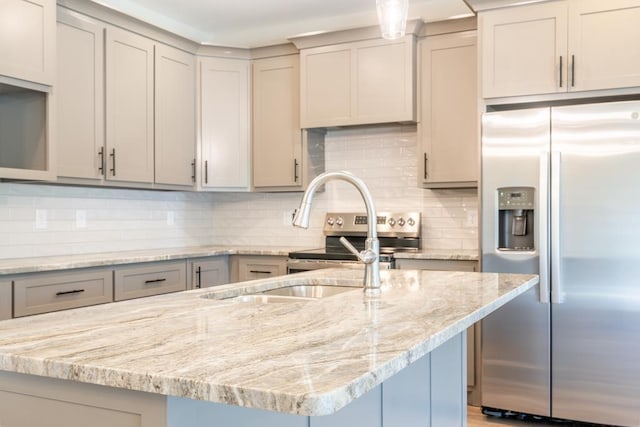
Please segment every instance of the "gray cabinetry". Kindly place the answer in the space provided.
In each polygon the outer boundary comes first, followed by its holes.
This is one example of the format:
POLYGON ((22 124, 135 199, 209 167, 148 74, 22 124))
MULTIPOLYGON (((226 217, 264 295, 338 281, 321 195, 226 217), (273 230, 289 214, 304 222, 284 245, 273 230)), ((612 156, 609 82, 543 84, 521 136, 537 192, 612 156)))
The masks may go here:
POLYGON ((0 320, 8 319, 12 317, 12 285, 11 281, 0 281, 0 320))
POLYGON ((189 288, 192 289, 202 288, 226 284, 229 283, 229 256, 215 256, 191 260, 189 263, 191 275, 190 285, 189 288))
POLYGON ((231 258, 231 282, 237 282, 251 280, 268 278, 286 274, 286 266, 287 256, 258 255, 254 256, 244 255, 236 255, 231 258))
POLYGON ((115 271, 114 294, 114 300, 119 301, 134 298, 143 297, 179 291, 186 290, 186 261, 166 261, 146 264, 140 264, 124 267, 118 267, 115 271))
POLYGON ((419 178, 421 186, 428 188, 477 187, 479 164, 478 112, 476 30, 427 37, 419 42, 420 66, 420 86, 421 118, 418 128, 419 141, 422 146, 422 151, 419 161, 419 178))
POLYGON ((3 426, 12 427, 31 427, 35 426, 96 427, 166 427, 165 397, 160 395, 91 385, 54 379, 0 372, 0 420, 3 426))
POLYGON ((14 316, 18 317, 54 311, 110 302, 113 300, 113 274, 111 269, 83 269, 56 273, 41 273, 16 277, 13 281, 14 285, 14 316))

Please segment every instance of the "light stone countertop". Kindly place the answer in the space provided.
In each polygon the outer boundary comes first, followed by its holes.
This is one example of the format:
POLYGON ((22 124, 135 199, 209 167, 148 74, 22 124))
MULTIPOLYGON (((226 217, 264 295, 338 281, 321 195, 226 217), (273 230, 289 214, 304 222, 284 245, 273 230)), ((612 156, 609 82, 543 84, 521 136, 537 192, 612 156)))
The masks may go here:
MULTIPOLYGON (((310 248, 294 247, 256 246, 200 246, 195 247, 156 249, 75 255, 43 257, 4 259, 0 260, 0 277, 8 275, 49 271, 117 265, 184 259, 223 255, 259 255, 288 256, 288 252, 310 248)), ((413 253, 397 253, 396 258, 446 260, 478 260, 478 252, 470 250, 423 249, 419 252, 413 253)))
POLYGON ((196 258, 223 255, 262 255, 285 256, 293 249, 289 247, 255 246, 246 247, 242 246, 198 246, 194 247, 141 250, 133 251, 123 251, 77 255, 7 259, 0 260, 0 276, 16 274, 105 266, 196 258))
POLYGON ((323 415, 335 412, 504 304, 537 284, 539 279, 533 275, 396 270, 382 271, 383 291, 379 301, 366 301, 361 288, 323 299, 282 304, 254 304, 200 297, 207 294, 220 298, 305 282, 362 286, 362 271, 346 269, 326 269, 292 275, 183 292, 9 320, 0 321, 0 370, 36 375, 302 415, 323 415))
POLYGON ((471 261, 479 261, 479 250, 457 249, 422 249, 417 252, 398 252, 394 254, 394 257, 398 259, 420 259, 424 260, 471 261))

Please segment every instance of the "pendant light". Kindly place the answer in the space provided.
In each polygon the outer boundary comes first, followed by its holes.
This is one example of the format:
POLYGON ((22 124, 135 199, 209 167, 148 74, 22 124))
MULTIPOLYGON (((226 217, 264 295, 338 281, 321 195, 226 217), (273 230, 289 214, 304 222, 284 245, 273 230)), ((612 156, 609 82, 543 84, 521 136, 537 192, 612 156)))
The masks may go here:
POLYGON ((408 12, 408 0, 376 0, 377 11, 382 34, 382 38, 393 40, 404 36, 405 32, 408 12))

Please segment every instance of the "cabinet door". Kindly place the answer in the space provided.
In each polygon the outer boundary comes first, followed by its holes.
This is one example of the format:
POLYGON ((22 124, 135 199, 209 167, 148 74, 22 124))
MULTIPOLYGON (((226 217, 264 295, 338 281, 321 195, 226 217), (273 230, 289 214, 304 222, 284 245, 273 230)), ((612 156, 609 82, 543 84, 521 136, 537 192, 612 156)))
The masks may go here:
POLYGON ((301 182, 301 131, 299 123, 299 55, 264 59, 253 61, 253 177, 254 187, 286 187, 299 186, 301 182))
POLYGON ((352 103, 351 84, 352 74, 351 47, 346 45, 305 49, 301 50, 300 56, 301 78, 301 126, 305 128, 319 127, 348 124, 352 114, 352 103))
POLYGON ((637 47, 637 42, 640 38, 640 2, 636 0, 609 0, 605 2, 598 0, 579 0, 570 3, 569 14, 569 49, 572 71, 570 81, 570 89, 575 91, 618 88, 640 86, 640 51, 637 47))
POLYGON ((249 190, 250 183, 249 112, 249 61, 213 58, 200 59, 200 104, 201 160, 201 186, 205 189, 230 190, 249 190))
POLYGON ((104 303, 113 301, 113 274, 111 270, 84 270, 56 273, 46 273, 22 276, 14 280, 14 315, 17 317, 43 313, 104 303))
POLYGON ((191 263, 191 270, 192 274, 191 285, 192 288, 202 288, 226 284, 229 283, 229 265, 228 256, 220 256, 204 259, 196 260, 191 263))
POLYGON ((155 53, 155 183, 190 186, 195 183, 195 160, 196 134, 195 111, 195 56, 186 52, 157 43, 155 53))
POLYGON ((354 48, 354 67, 355 75, 352 88, 355 101, 355 124, 365 124, 415 120, 415 44, 412 36, 408 36, 392 42, 387 41, 382 43, 378 40, 355 43, 354 48))
POLYGON ((494 10, 480 13, 479 24, 481 32, 482 66, 482 96, 486 98, 563 92, 567 90, 567 1, 558 1, 531 5, 494 10))
POLYGON ((154 44, 151 40, 117 28, 108 27, 106 34, 106 118, 107 176, 108 180, 152 183, 154 178, 154 126, 153 91, 154 44))
POLYGON ((115 271, 114 290, 114 300, 116 301, 162 294, 172 292, 186 290, 186 261, 168 261, 141 265, 136 265, 128 267, 120 267, 115 271))
POLYGON ((57 172, 58 176, 91 179, 101 179, 104 174, 104 97, 103 93, 104 83, 104 26, 86 18, 82 18, 63 9, 59 9, 57 28, 57 71, 56 92, 57 172))
POLYGON ((0 320, 10 319, 12 316, 12 285, 11 281, 0 281, 0 320))
POLYGON ((2 0, 0 4, 0 75, 11 77, 47 85, 53 85, 55 76, 56 5, 54 0, 2 0))
POLYGON ((479 157, 478 156, 478 135, 476 35, 474 31, 429 37, 420 42, 420 74, 421 120, 419 126, 419 135, 424 151, 419 163, 420 174, 424 187, 462 187, 477 186, 479 157))

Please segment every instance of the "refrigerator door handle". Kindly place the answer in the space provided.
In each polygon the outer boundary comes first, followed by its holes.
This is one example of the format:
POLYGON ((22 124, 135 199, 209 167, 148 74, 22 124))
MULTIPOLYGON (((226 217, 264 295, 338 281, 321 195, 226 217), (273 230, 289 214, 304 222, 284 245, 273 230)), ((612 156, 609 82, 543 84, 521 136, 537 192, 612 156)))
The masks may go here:
POLYGON ((562 291, 560 254, 560 201, 561 179, 561 165, 562 159, 561 152, 552 150, 551 157, 551 229, 550 228, 551 236, 550 240, 551 248, 551 303, 558 304, 564 302, 564 295, 562 291))
POLYGON ((549 151, 543 151, 540 155, 539 173, 538 216, 539 226, 538 231, 539 275, 539 299, 540 303, 549 303, 549 228, 548 224, 549 206, 549 151))

